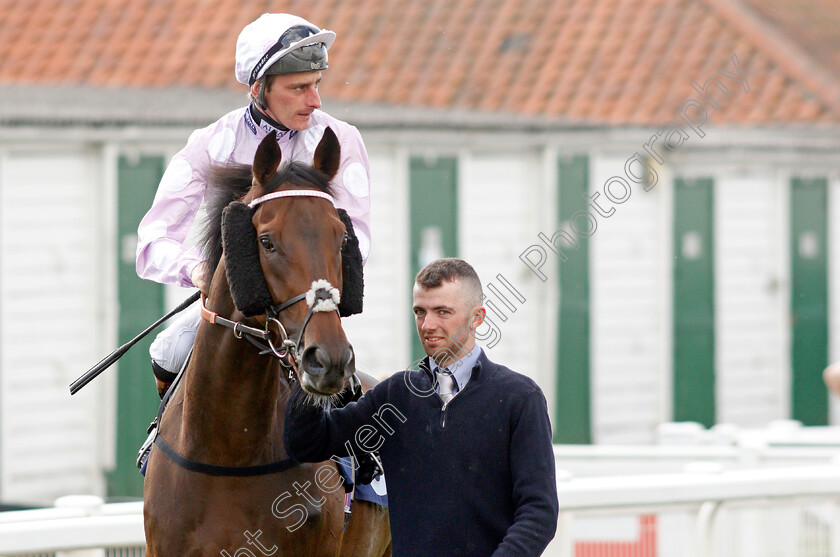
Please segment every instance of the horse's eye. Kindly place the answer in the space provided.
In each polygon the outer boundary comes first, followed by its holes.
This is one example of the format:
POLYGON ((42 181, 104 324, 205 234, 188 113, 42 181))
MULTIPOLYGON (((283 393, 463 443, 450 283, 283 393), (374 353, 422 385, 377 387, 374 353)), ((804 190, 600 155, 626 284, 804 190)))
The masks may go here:
POLYGON ((262 247, 267 251, 274 251, 274 245, 270 237, 266 236, 259 237, 259 241, 262 247))
POLYGON ((347 244, 348 240, 349 239, 347 234, 345 233, 342 238, 341 246, 342 250, 347 244))

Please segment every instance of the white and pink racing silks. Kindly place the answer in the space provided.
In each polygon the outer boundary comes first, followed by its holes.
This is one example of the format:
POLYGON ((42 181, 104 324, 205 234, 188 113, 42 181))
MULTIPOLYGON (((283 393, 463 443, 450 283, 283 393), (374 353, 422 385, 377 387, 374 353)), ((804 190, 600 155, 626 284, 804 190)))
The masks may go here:
MULTIPOLYGON (((247 106, 230 112, 211 125, 193 132, 186 146, 173 157, 161 180, 152 206, 139 224, 136 267, 139 277, 161 283, 192 287, 190 276, 194 267, 205 258, 198 248, 184 246, 205 195, 204 170, 213 162, 233 162, 251 165, 260 141, 268 134, 267 128, 256 125, 247 106)), ((278 132, 278 142, 284 159, 312 164, 314 152, 327 125, 335 132, 341 146, 341 163, 333 182, 336 206, 347 211, 353 223, 362 256, 366 260, 370 250, 370 173, 367 152, 357 128, 315 109, 310 118, 310 127, 303 131, 278 132)))

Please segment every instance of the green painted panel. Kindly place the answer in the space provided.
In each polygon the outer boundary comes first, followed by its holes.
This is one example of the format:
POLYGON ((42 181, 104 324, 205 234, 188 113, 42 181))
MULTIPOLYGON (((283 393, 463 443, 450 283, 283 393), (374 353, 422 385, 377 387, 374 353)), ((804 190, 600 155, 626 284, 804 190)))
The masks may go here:
POLYGON ((710 428, 716 422, 715 387, 714 286, 713 183, 712 179, 674 179, 673 244, 674 248, 673 307, 673 420, 678 421, 696 421, 710 428))
POLYGON ((808 179, 793 178, 791 185, 791 239, 790 252, 792 284, 791 299, 792 327, 792 417, 808 426, 824 425, 828 424, 828 393, 822 381, 822 372, 828 362, 827 197, 827 182, 826 178, 808 179))
MULTIPOLYGON (((120 310, 119 319, 119 345, 129 341, 164 313, 164 289, 161 285, 140 279, 136 274, 133 247, 138 224, 152 203, 156 189, 164 170, 163 157, 142 157, 133 162, 120 157, 118 169, 118 243, 120 254, 118 280, 120 310)), ((151 370, 148 349, 154 337, 154 331, 127 352, 118 362, 117 437, 116 469, 108 477, 108 494, 115 497, 142 497, 143 480, 135 465, 137 451, 146 437, 146 428, 156 413, 159 402, 151 370)))
MULTIPOLYGON (((591 423, 590 362, 590 301, 588 240, 577 237, 580 247, 566 250, 568 259, 564 261, 557 256, 560 297, 558 321, 557 356, 556 407, 554 429, 554 441, 558 443, 585 444, 592 442, 591 423)), ((558 222, 568 222, 576 212, 586 210, 586 202, 583 196, 588 190, 588 157, 584 156, 558 159, 558 222)))
MULTIPOLYGON (((422 267, 435 257, 457 257, 458 251, 457 160, 453 157, 444 157, 431 159, 413 156, 410 160, 409 191, 411 269, 409 289, 413 287, 414 277, 422 267)), ((415 361, 425 355, 416 333, 413 317, 411 326, 412 346, 412 357, 415 361)))

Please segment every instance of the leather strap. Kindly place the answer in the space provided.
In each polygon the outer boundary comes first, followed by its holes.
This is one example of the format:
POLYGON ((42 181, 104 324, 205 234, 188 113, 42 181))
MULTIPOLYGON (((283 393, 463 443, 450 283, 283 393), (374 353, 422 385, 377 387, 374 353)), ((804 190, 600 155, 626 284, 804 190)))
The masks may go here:
POLYGON ((235 335, 240 339, 243 333, 252 336, 265 340, 269 339, 269 334, 267 331, 258 329, 245 325, 240 322, 229 320, 218 315, 217 313, 206 308, 206 297, 202 294, 200 312, 202 318, 210 323, 224 326, 233 330, 235 335))
POLYGON ((299 463, 291 458, 269 464, 243 467, 232 467, 207 464, 192 460, 181 455, 162 438, 159 430, 163 412, 168 402, 178 386, 185 372, 189 358, 188 357, 160 404, 157 416, 150 425, 148 432, 155 431, 154 443, 168 459, 180 467, 192 471, 215 476, 238 477, 246 477, 270 474, 285 471, 295 466, 299 463))
POLYGON ((249 477, 282 472, 295 466, 299 463, 291 458, 267 464, 241 467, 222 466, 204 463, 192 460, 181 455, 174 449, 158 434, 155 439, 154 444, 174 463, 183 469, 214 476, 237 477, 249 477))

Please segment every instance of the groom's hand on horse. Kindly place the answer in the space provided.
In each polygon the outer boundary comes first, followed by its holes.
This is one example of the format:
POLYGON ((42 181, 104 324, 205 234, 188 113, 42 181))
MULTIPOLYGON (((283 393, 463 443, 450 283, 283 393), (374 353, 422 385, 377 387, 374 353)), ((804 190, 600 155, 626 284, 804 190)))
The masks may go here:
POLYGON ((370 484, 373 480, 384 472, 380 464, 378 453, 374 453, 360 452, 357 456, 358 465, 355 479, 356 483, 363 484, 370 484))
MULTIPOLYGON (((378 453, 360 452, 355 455, 357 462, 355 477, 355 481, 360 484, 370 484, 373 480, 384 472, 382 468, 378 453)), ((337 408, 343 407, 349 403, 356 401, 363 395, 363 391, 361 383, 357 380, 351 382, 349 387, 332 400, 332 405, 337 408)))
MULTIPOLYGON (((286 411, 286 428, 284 432, 284 442, 291 455, 300 461, 313 461, 306 454, 306 446, 297 446, 299 452, 295 453, 290 440, 290 433, 298 440, 307 439, 312 440, 312 435, 305 431, 307 425, 312 426, 320 422, 324 412, 323 407, 312 404, 307 400, 308 395, 301 387, 300 383, 296 381, 292 385, 286 411)), ((373 480, 384 472, 382 468, 378 453, 371 453, 360 451, 354 455, 357 462, 355 474, 355 482, 361 484, 370 484, 373 480)), ((356 383, 354 388, 347 389, 331 400, 331 407, 340 408, 351 402, 359 399, 362 395, 362 388, 356 383)))

